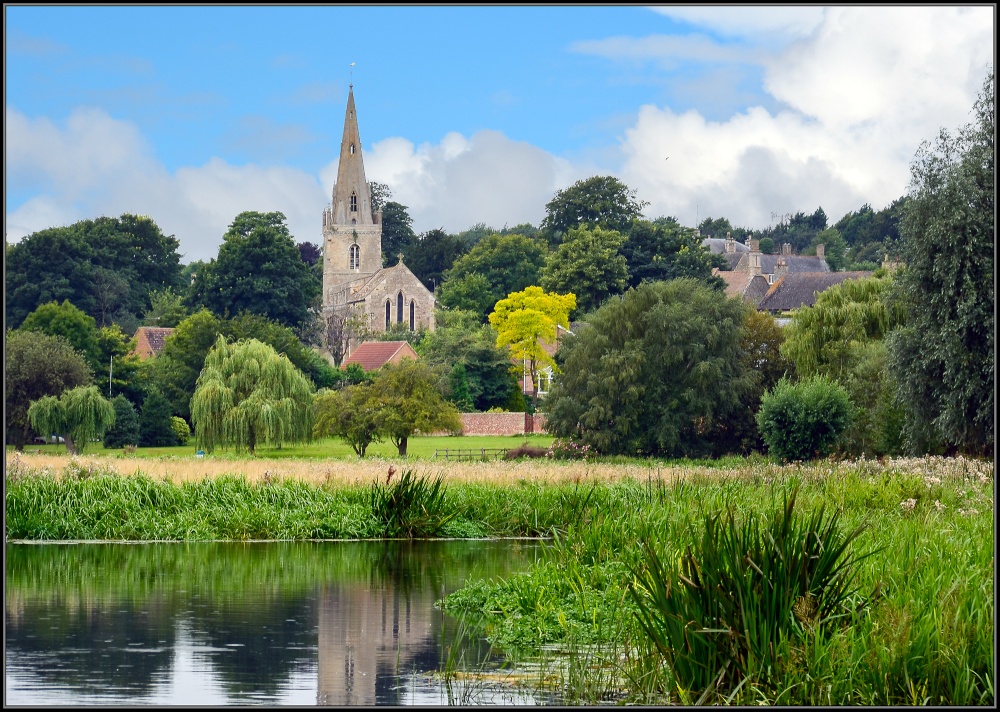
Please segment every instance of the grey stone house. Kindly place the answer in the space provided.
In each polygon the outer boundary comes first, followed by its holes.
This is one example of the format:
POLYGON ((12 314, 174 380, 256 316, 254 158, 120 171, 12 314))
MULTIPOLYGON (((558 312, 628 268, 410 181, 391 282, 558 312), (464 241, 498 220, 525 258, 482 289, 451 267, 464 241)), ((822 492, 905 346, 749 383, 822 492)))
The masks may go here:
MULTIPOLYGON (((412 330, 423 328, 434 331, 434 296, 407 267, 401 259, 394 267, 382 268, 382 235, 381 212, 372 210, 370 185, 366 180, 352 84, 349 93, 336 182, 333 188, 331 204, 323 211, 323 314, 336 312, 359 319, 370 332, 383 332, 400 323, 412 330)), ((347 343, 348 354, 356 347, 357 343, 347 343)))

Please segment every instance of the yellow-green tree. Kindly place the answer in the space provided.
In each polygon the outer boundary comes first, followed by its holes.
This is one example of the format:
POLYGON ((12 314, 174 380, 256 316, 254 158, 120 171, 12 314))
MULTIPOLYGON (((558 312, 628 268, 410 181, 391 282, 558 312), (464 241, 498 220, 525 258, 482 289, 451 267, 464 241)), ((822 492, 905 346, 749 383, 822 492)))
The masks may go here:
POLYGON ((116 417, 113 405, 101 395, 100 389, 96 386, 80 386, 64 393, 59 397, 47 396, 32 403, 28 410, 28 417, 33 428, 46 436, 52 434, 64 436, 67 451, 72 454, 83 451, 90 440, 101 437, 114 425, 116 417))
POLYGON ((312 384, 283 354, 278 354, 274 348, 254 339, 230 343, 221 334, 207 356, 191 400, 191 413, 199 446, 210 452, 217 446, 235 446, 237 452, 247 448, 252 456, 258 445, 266 444, 279 446, 285 443, 308 441, 312 434, 312 384))
POLYGON ((568 314, 576 308, 576 296, 572 293, 560 295, 546 292, 539 286, 531 286, 522 291, 509 294, 506 298, 498 301, 489 317, 490 323, 497 332, 497 343, 498 347, 509 346, 512 358, 524 363, 532 380, 533 408, 537 406, 538 388, 537 376, 540 369, 547 366, 558 372, 555 360, 543 347, 543 343, 555 343, 557 336, 557 325, 568 330, 569 326, 568 314))

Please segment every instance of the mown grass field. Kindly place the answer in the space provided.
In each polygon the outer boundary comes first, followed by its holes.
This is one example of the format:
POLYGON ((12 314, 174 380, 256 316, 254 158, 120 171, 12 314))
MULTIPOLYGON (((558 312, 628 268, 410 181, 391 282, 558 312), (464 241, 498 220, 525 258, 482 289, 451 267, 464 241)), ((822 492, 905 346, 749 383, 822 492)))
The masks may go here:
POLYGON ((760 670, 740 684, 713 691, 706 701, 737 704, 895 705, 900 704, 993 705, 995 663, 995 503, 993 462, 960 458, 928 458, 778 465, 761 458, 675 463, 638 460, 584 461, 535 460, 446 463, 427 458, 240 457, 220 455, 197 459, 189 451, 181 456, 148 452, 122 457, 94 453, 85 457, 8 452, 5 494, 6 539, 57 540, 357 539, 387 536, 390 522, 410 518, 410 529, 438 537, 548 536, 550 556, 526 573, 466 587, 442 603, 448 610, 480 621, 478 632, 513 657, 548 653, 561 692, 570 703, 613 699, 644 703, 693 702, 638 624, 629 586, 650 570, 646 547, 656 551, 672 576, 685 549, 700 542, 706 516, 731 509, 739 524, 769 520, 791 490, 797 490, 801 512, 837 511, 843 531, 864 527, 849 549, 863 559, 854 567, 850 611, 822 629, 801 625, 797 636, 777 639, 779 668, 760 670), (390 468, 430 481, 441 477, 443 494, 429 512, 421 508, 421 491, 402 496, 384 485, 390 468))

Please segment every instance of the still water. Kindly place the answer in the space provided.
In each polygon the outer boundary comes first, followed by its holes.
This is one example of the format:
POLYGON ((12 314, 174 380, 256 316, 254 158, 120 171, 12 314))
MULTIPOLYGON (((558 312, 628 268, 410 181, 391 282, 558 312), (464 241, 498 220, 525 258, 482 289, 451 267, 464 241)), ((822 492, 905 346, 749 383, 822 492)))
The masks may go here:
POLYGON ((5 705, 165 704, 174 705, 359 705, 546 704, 547 700, 507 685, 484 685, 485 675, 444 680, 441 670, 495 670, 501 662, 481 636, 433 604, 470 580, 498 576, 525 569, 543 552, 535 541, 499 541, 81 544, 6 544, 5 705))

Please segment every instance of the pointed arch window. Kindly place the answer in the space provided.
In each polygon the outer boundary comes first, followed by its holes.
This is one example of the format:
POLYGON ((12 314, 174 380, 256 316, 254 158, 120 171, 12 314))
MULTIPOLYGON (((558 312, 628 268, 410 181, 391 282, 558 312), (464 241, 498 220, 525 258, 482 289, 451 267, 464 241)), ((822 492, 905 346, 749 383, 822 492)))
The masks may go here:
POLYGON ((409 306, 409 330, 414 332, 415 324, 415 307, 414 300, 411 299, 409 306))
POLYGON ((397 323, 402 323, 403 319, 403 313, 404 301, 403 296, 401 290, 397 295, 397 302, 396 306, 397 314, 397 323))
POLYGON ((360 269, 360 247, 356 244, 352 244, 349 249, 349 267, 351 271, 360 269))
POLYGON ((355 144, 351 143, 353 144, 350 144, 349 151, 351 155, 354 155, 355 151, 355 144))
POLYGON ((357 196, 355 192, 352 192, 350 199, 350 212, 357 212, 358 208, 357 207, 357 196))
POLYGON ((385 303, 385 330, 388 331, 390 327, 391 323, 391 302, 387 299, 385 303))

